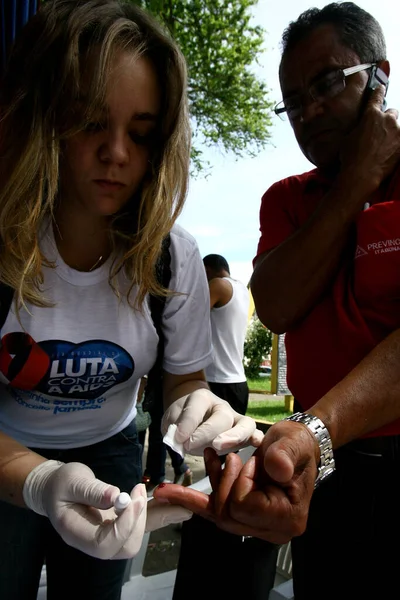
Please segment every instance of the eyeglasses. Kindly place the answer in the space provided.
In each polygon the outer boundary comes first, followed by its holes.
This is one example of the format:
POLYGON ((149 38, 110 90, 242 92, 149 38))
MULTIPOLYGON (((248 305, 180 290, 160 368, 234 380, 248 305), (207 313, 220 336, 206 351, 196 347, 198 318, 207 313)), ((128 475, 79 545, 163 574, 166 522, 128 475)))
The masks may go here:
POLYGON ((332 98, 340 94, 346 88, 346 78, 351 75, 368 69, 374 66, 376 63, 366 63, 351 67, 332 71, 318 79, 309 87, 307 92, 302 94, 296 94, 288 97, 277 104, 274 109, 275 114, 284 120, 286 115, 292 121, 300 117, 302 113, 304 102, 304 96, 308 95, 316 102, 320 102, 328 98, 332 98))

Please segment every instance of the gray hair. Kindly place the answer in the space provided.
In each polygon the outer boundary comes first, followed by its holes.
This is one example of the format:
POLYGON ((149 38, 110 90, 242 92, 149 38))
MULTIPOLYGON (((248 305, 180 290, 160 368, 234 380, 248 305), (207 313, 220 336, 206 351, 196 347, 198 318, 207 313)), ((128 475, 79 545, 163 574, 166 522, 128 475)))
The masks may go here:
POLYGON ((292 21, 284 31, 281 39, 282 59, 302 40, 307 37, 317 28, 323 25, 332 25, 336 30, 343 45, 355 52, 362 63, 371 62, 378 62, 386 60, 386 45, 384 35, 381 27, 375 18, 370 14, 352 2, 334 3, 327 5, 321 9, 315 8, 308 9, 301 14, 296 21, 292 21))

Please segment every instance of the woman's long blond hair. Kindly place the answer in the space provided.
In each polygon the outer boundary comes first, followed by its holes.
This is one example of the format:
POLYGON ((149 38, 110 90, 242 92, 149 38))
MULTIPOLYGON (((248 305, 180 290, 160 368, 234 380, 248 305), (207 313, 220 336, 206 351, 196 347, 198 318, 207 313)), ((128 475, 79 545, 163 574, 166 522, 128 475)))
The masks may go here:
POLYGON ((48 306, 42 295, 43 265, 52 266, 41 253, 38 242, 38 235, 44 222, 53 217, 58 195, 60 157, 64 139, 83 128, 105 97, 108 74, 114 53, 122 49, 151 60, 158 76, 162 93, 160 121, 147 175, 138 193, 111 222, 110 233, 114 249, 119 250, 110 273, 110 283, 118 294, 117 275, 122 268, 132 282, 127 297, 132 305, 140 309, 147 293, 168 293, 159 286, 155 274, 155 266, 161 251, 162 243, 182 209, 186 197, 190 155, 190 132, 186 95, 186 65, 181 53, 171 38, 149 15, 133 4, 112 0, 53 0, 45 4, 22 31, 13 48, 4 77, 0 84, 0 280, 16 290, 17 305, 26 305, 26 301, 38 306, 48 306), (83 70, 89 55, 95 49, 97 59, 89 89, 84 89, 88 108, 78 121, 73 109, 80 96, 80 84, 83 70), (130 301, 130 294, 135 283, 138 287, 137 299, 130 301))

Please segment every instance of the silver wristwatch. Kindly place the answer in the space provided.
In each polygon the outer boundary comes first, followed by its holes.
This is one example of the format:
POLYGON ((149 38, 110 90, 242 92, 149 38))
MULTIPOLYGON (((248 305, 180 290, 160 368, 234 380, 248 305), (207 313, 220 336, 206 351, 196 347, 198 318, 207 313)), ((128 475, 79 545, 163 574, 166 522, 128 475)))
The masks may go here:
POLYGON ((320 462, 318 468, 318 474, 315 483, 315 488, 335 471, 335 463, 330 435, 323 422, 318 418, 310 414, 297 412, 283 420, 299 422, 307 426, 317 439, 320 450, 320 462))

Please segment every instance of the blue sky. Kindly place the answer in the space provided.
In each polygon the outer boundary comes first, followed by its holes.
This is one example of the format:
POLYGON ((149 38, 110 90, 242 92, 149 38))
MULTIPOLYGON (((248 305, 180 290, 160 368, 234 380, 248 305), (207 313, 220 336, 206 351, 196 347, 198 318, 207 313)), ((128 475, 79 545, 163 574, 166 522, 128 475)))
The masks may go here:
MULTIPOLYGON (((186 206, 178 221, 184 227, 197 239, 202 256, 211 253, 223 254, 230 264, 232 276, 247 284, 252 271, 251 261, 255 254, 259 236, 259 210, 262 195, 274 182, 289 175, 303 172, 314 167, 305 159, 298 147, 288 122, 283 122, 274 116, 269 146, 255 158, 237 159, 233 156, 224 156, 218 151, 206 150, 205 156, 212 165, 211 174, 206 178, 191 179, 186 206)), ((306 0, 260 0, 254 11, 254 22, 263 26, 267 31, 265 42, 265 51, 260 60, 260 74, 270 91, 269 98, 275 102, 281 100, 278 76, 280 53, 279 45, 281 34, 289 21, 294 20, 305 10, 313 6, 322 7, 330 2, 306 0)), ((388 55, 391 65, 391 76, 387 98, 389 107, 400 108, 400 75, 399 24, 400 9, 394 0, 359 0, 358 5, 368 11, 380 22, 386 38, 388 55)))

